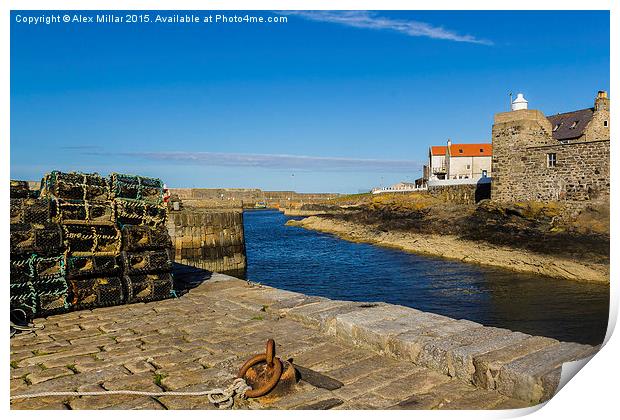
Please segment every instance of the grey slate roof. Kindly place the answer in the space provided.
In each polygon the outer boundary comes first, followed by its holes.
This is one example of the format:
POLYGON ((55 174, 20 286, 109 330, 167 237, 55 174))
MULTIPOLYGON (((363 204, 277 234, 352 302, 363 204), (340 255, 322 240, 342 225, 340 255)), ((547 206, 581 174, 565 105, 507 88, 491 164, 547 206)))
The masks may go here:
POLYGON ((547 116, 547 118, 551 123, 553 131, 553 138, 557 140, 562 140, 578 138, 582 135, 586 127, 593 117, 594 108, 588 108, 571 112, 547 116), (573 126, 576 121, 577 123, 573 126))

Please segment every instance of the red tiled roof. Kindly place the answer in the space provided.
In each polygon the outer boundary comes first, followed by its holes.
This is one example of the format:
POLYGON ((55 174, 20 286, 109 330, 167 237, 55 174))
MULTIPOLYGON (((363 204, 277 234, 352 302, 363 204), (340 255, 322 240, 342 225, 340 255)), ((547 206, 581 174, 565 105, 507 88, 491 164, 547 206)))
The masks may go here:
POLYGON ((492 156, 492 144, 482 143, 484 144, 452 144, 450 148, 450 155, 454 157, 459 156, 464 156, 468 157, 477 156, 492 156))
POLYGON ((446 146, 431 146, 431 154, 434 156, 445 155, 446 151, 446 146))

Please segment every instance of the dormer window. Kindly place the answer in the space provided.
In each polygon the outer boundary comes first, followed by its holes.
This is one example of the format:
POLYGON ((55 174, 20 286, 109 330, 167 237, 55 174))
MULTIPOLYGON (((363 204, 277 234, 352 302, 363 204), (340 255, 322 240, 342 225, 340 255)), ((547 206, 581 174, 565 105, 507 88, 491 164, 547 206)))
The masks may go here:
POLYGON ((484 151, 481 147, 480 152, 480 153, 484 153, 484 151))
POLYGON ((463 153, 463 149, 459 149, 459 153, 462 154, 463 153))
POLYGON ((557 131, 559 128, 561 124, 562 123, 559 123, 555 125, 553 129, 553 132, 557 131))
POLYGON ((570 129, 575 129, 579 122, 578 120, 576 121, 575 121, 571 124, 570 129))

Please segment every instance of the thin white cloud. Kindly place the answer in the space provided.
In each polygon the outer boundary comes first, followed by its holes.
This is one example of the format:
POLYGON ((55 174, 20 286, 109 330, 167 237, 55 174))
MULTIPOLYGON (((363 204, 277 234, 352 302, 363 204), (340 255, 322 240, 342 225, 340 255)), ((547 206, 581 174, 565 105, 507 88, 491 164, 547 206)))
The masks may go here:
POLYGON ((364 159, 356 158, 320 157, 297 155, 275 154, 250 154, 206 152, 120 152, 116 153, 98 152, 83 152, 89 155, 140 158, 170 163, 170 164, 179 163, 207 166, 248 167, 274 169, 303 170, 340 171, 349 171, 372 170, 388 172, 419 171, 423 165, 420 161, 408 160, 364 159))
POLYGON ((436 26, 423 22, 411 20, 394 19, 379 15, 375 12, 363 11, 287 11, 282 13, 283 15, 296 16, 313 21, 333 23, 358 28, 380 30, 388 30, 415 37, 426 37, 430 38, 487 45, 494 45, 491 41, 477 38, 471 35, 464 35, 440 26, 436 26))

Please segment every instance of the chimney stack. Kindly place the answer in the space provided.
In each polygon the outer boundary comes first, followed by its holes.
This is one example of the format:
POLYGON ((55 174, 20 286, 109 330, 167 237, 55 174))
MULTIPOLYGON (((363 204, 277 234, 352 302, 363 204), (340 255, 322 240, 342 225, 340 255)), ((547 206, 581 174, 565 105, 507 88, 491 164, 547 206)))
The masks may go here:
POLYGON ((598 111, 604 110, 609 111, 610 109, 610 101, 608 97, 607 92, 603 90, 599 91, 595 100, 595 110, 598 111))

